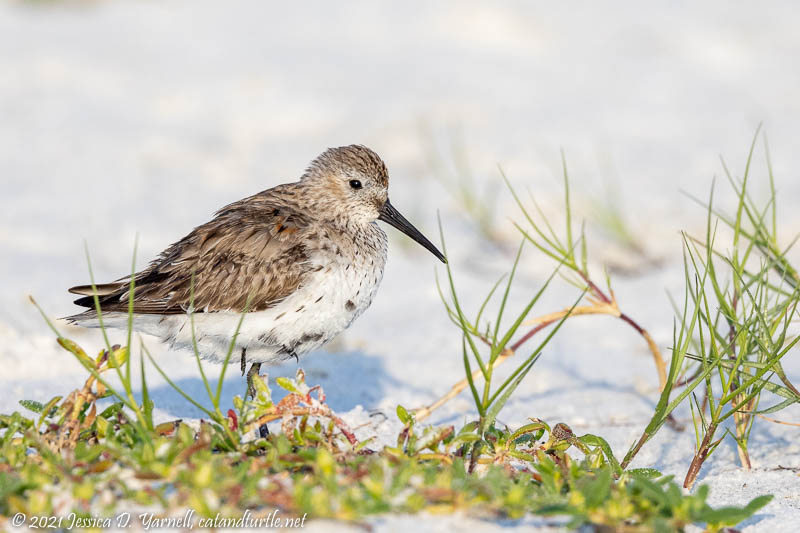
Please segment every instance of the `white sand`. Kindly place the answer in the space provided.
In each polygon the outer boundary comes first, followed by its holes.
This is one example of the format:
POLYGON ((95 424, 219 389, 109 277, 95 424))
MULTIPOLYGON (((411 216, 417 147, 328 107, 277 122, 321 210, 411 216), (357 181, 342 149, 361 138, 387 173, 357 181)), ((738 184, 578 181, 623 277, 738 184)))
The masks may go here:
MULTIPOLYGON (((672 315, 664 290, 682 291, 679 229, 702 230, 704 214, 679 193, 681 188, 705 197, 723 153, 734 173, 741 174, 750 137, 761 120, 769 133, 787 242, 798 229, 800 88, 800 13, 790 1, 745 9, 717 1, 696 9, 687 1, 641 11, 638 3, 529 6, 523 2, 492 5, 458 2, 365 3, 345 10, 339 3, 318 2, 306 8, 258 2, 214 3, 183 0, 166 3, 146 2, 49 5, 0 4, 0 384, 0 412, 15 410, 19 398, 45 400, 81 385, 84 371, 57 344, 25 296, 32 293, 53 317, 74 312, 66 287, 88 281, 82 241, 89 243, 98 280, 115 279, 129 270, 133 238, 138 232, 140 265, 227 202, 299 176, 306 163, 325 147, 360 142, 375 148, 390 165, 392 202, 436 242, 435 212, 440 209, 452 262, 468 308, 474 308, 510 259, 483 243, 425 160, 432 149, 447 153, 451 131, 461 131, 471 167, 481 184, 499 188, 497 162, 518 186, 530 186, 554 212, 558 213, 558 148, 566 149, 579 211, 609 177, 618 184, 627 219, 651 252, 666 258, 665 268, 615 280, 621 306, 650 330, 662 348, 671 342, 672 315)), ((393 233, 389 264, 378 299, 335 348, 302 362, 310 382, 323 384, 333 407, 358 424, 375 408, 392 414, 398 402, 410 408, 430 402, 463 375, 458 333, 448 322, 434 287, 435 258, 393 233)), ((629 328, 609 318, 581 318, 567 324, 500 417, 512 426, 532 415, 606 437, 620 457, 646 424, 656 397, 655 374, 643 343, 629 328)), ((752 438, 753 472, 740 470, 732 440, 726 440, 702 469, 699 482, 711 484, 713 505, 742 504, 758 494, 773 493, 776 499, 745 524, 745 531, 795 532, 800 522, 799 429, 757 422, 752 438)), ((638 457, 634 466, 653 466, 682 479, 693 451, 694 432, 663 429, 638 457)), ((492 523, 462 518, 385 516, 371 519, 377 531, 534 528, 538 521, 492 523)), ((144 339, 180 385, 202 396, 202 387, 192 358, 162 350, 154 339, 144 339)), ((518 306, 536 290, 553 265, 530 249, 524 259, 514 303, 518 306)), ((161 419, 199 416, 152 371, 152 388, 161 419)), ((438 423, 460 423, 474 412, 464 394, 431 419, 438 423)), ((557 282, 537 308, 541 314, 557 309, 575 296, 574 290, 557 282)), ((499 230, 516 240, 506 218, 519 216, 502 190, 498 202, 499 230)), ((595 259, 625 261, 608 242, 593 236, 595 259)), ((68 329, 68 334, 94 351, 102 345, 98 334, 68 329)), ((231 374, 225 386, 228 397, 243 390, 242 378, 231 374)), ((757 156, 755 191, 765 191, 762 155, 757 156)), ((796 350, 785 359, 790 377, 800 378, 796 350)), ((398 425, 390 421, 376 427, 383 438, 392 437, 398 425)), ((782 419, 800 421, 800 408, 780 413, 782 419)), ((271 372, 291 376, 296 367, 290 363, 271 372)))

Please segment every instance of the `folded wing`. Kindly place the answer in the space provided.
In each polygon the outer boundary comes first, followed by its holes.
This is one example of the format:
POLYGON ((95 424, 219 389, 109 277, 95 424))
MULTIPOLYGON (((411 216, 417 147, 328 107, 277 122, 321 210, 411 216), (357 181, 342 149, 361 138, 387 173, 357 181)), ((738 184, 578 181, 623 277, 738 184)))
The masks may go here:
MULTIPOLYGON (((249 310, 254 311, 267 309, 282 301, 299 287, 310 270, 309 251, 305 243, 311 230, 309 218, 281 201, 274 188, 271 195, 262 193, 232 204, 219 211, 213 220, 196 228, 188 235, 168 248, 144 270, 134 276, 134 313, 183 314, 193 307, 196 312, 227 311, 243 312, 250 298, 249 310)), ((128 312, 130 278, 123 278, 116 282, 95 286, 102 311, 128 312)), ((93 309, 95 305, 93 287, 89 285, 70 288, 70 292, 82 295, 75 303, 93 309)))

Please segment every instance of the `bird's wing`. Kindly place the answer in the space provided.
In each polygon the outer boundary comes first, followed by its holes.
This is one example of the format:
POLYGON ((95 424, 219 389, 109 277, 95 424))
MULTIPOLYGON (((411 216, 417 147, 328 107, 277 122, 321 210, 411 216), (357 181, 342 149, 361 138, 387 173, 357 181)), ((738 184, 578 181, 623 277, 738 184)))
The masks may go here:
MULTIPOLYGON (((196 228, 187 236, 169 247, 146 269, 135 275, 134 313, 182 314, 193 307, 196 312, 223 311, 243 312, 250 298, 249 310, 254 311, 270 308, 284 299, 299 287, 312 267, 309 261, 309 250, 306 244, 311 229, 309 217, 272 195, 262 193, 230 205, 219 211, 213 220, 196 228)), ((127 312, 130 279, 123 279, 118 282, 97 286, 101 310, 127 312)), ((74 303, 91 308, 95 306, 92 286, 70 288, 70 292, 87 295, 74 303)))

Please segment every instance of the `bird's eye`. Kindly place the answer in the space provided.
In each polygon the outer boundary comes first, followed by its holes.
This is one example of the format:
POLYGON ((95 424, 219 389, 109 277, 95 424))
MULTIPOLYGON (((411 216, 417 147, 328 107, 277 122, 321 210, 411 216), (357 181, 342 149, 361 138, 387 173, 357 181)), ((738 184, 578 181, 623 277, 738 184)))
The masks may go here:
POLYGON ((358 180, 350 180, 349 183, 350 187, 354 189, 361 189, 362 187, 362 183, 358 180))

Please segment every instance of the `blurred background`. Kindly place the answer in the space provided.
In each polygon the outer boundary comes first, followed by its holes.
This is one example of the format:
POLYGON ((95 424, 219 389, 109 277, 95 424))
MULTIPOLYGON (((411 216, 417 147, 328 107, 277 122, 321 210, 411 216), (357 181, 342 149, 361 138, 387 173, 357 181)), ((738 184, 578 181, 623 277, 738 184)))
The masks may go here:
MULTIPOLYGON (((65 288, 88 281, 84 242, 88 244, 97 281, 113 280, 129 272, 134 240, 139 235, 139 267, 228 202, 299 177, 311 159, 330 146, 363 142, 377 151, 390 167, 392 203, 437 243, 436 212, 440 213, 453 264, 469 305, 479 302, 498 275, 509 268, 519 237, 509 220, 520 217, 500 177, 499 166, 522 193, 529 188, 549 215, 562 217, 561 149, 569 166, 577 221, 586 218, 594 267, 610 266, 619 298, 665 348, 671 342, 672 312, 664 290, 682 291, 680 229, 702 231, 706 214, 680 191, 706 198, 714 176, 722 176, 721 153, 734 175, 742 174, 751 140, 760 122, 768 135, 786 244, 800 227, 797 203, 800 198, 800 91, 800 12, 794 3, 669 2, 641 9, 639 2, 293 2, 176 0, 131 2, 19 1, 0 4, 0 409, 15 409, 20 396, 38 399, 79 386, 84 371, 60 349, 26 296, 32 293, 52 317, 75 312, 65 288)), ((384 283, 372 308, 348 331, 335 356, 312 357, 310 382, 323 382, 335 408, 346 411, 428 403, 462 375, 459 333, 449 325, 434 286, 434 258, 390 229, 392 244, 384 283)), ((606 437, 617 447, 626 445, 650 414, 656 378, 641 341, 625 327, 599 319, 572 323, 531 378, 523 404, 508 408, 507 423, 535 414, 589 427, 620 422, 624 430, 606 437)), ((554 266, 532 252, 522 260, 519 299, 525 300, 554 266)), ((188 357, 159 352, 191 388, 196 370, 188 357)), ((574 300, 574 288, 553 288, 539 310, 543 314, 574 300)), ((755 194, 767 192, 765 158, 760 141, 753 164, 755 194)), ((164 389, 159 404, 172 417, 186 414, 186 406, 164 389)), ((92 351, 100 348, 100 336, 67 330, 92 351)), ((670 447, 645 458, 669 470, 670 447)), ((462 398, 441 416, 462 416, 470 401, 462 398)), ((237 376, 230 392, 242 392, 237 376)), ((293 374, 294 367, 274 371, 293 374)))

